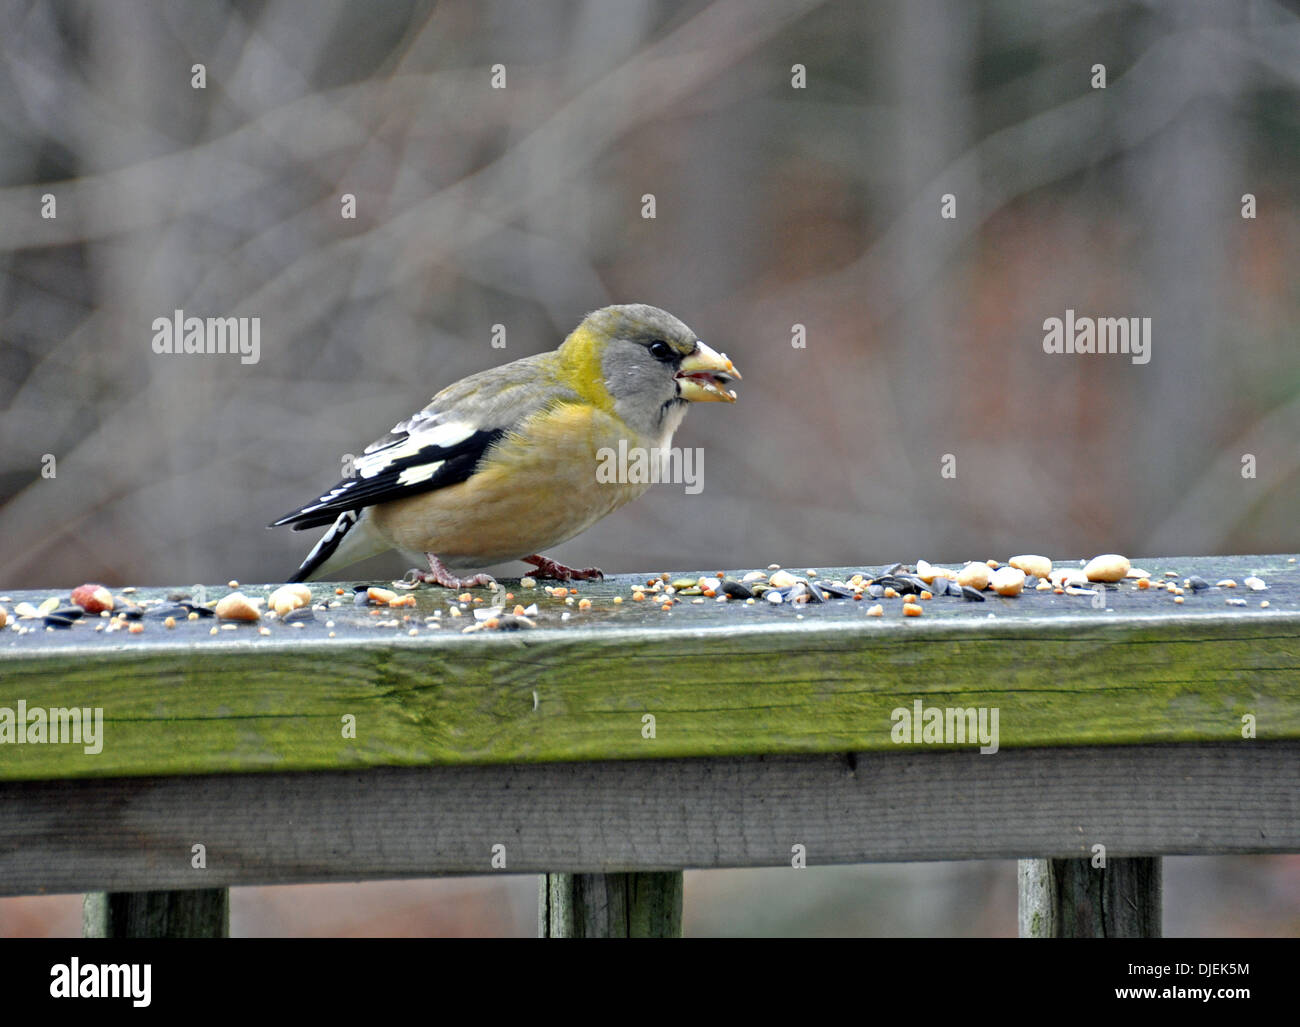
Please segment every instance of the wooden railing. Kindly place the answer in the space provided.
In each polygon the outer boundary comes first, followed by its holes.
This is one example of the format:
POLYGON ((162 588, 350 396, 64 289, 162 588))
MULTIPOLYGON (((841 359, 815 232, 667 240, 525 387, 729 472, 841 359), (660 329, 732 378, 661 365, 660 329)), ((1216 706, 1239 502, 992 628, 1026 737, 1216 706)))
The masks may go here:
MULTIPOLYGON (((977 603, 946 596, 921 601, 922 616, 902 618, 899 599, 883 598, 884 617, 867 616, 870 599, 796 605, 676 594, 670 609, 634 575, 578 586, 573 601, 510 581, 506 607, 538 605, 532 628, 475 630, 474 602, 452 617, 444 589, 416 590, 412 606, 355 606, 351 587, 314 586, 314 602, 340 602, 299 628, 275 619, 229 625, 197 612, 148 610, 139 622, 87 617, 63 630, 15 618, 17 603, 37 605, 55 592, 8 594, 9 628, 0 633, 0 711, 26 709, 27 739, 0 737, 0 894, 85 892, 88 935, 224 935, 228 887, 241 885, 504 873, 541 873, 539 928, 545 936, 679 934, 683 869, 950 859, 1020 858, 1022 935, 1158 935, 1161 855, 1300 851, 1300 571, 1291 556, 1141 560, 1156 580, 1235 578, 1239 586, 1174 594, 1125 582, 1095 597, 1039 591, 977 603), (970 710, 997 741, 912 741, 898 724, 920 710, 970 710), (93 743, 33 741, 31 710, 102 710, 102 728, 93 743), (1263 592, 1243 587, 1249 574, 1267 581, 1263 592)), ((117 598, 149 605, 177 589, 142 589, 117 598)), ((855 569, 823 570, 819 578, 847 580, 855 569)), ((206 588, 206 604, 229 589, 206 588)))

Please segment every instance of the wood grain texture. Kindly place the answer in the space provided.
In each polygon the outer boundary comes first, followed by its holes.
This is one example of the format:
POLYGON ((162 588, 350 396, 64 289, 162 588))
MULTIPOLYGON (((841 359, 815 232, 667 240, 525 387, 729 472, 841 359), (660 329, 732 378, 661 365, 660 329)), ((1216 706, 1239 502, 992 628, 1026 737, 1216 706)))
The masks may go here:
POLYGON ((229 894, 226 888, 185 891, 161 891, 114 893, 95 892, 86 895, 83 906, 83 936, 89 938, 223 938, 229 936, 229 894))
POLYGON ((674 938, 682 935, 683 875, 679 872, 654 873, 574 874, 551 874, 542 876, 539 891, 539 936, 549 938, 674 938))
MULTIPOLYGON (((322 615, 310 631, 277 626, 269 638, 247 626, 210 637, 203 622, 168 632, 154 621, 140 637, 119 632, 106 639, 79 625, 71 630, 0 635, 0 706, 102 708, 105 719, 103 751, 88 755, 80 745, 0 744, 0 780, 894 750, 891 713, 920 699, 926 706, 998 708, 1001 747, 1242 740, 1243 717, 1252 716, 1260 739, 1300 739, 1300 575, 1286 557, 1197 558, 1172 562, 1182 573, 1268 574, 1269 591, 1191 595, 1184 605, 1126 588, 1106 595, 1110 608, 1093 609, 1086 599, 1040 593, 986 603, 930 600, 925 617, 870 619, 852 599, 797 610, 765 604, 683 604, 667 615, 649 603, 611 603, 632 579, 581 585, 596 604, 590 612, 543 597, 538 630, 465 634, 454 628, 379 627, 369 611, 349 606, 322 615), (1250 608, 1224 607, 1224 595, 1247 596, 1250 608), (336 617, 338 638, 327 638, 324 617, 336 617), (356 738, 343 736, 345 718, 355 717, 356 738)), ((447 598, 445 590, 424 590, 415 624, 447 598)))
POLYGON ((793 845, 804 845, 811 866, 879 861, 1002 858, 1086 858, 1094 844, 1104 844, 1109 857, 1300 851, 1300 742, 1244 743, 1008 750, 992 755, 929 751, 463 767, 387 768, 368 771, 0 782, 0 892, 7 894, 209 888, 253 884, 419 877, 442 874, 643 872, 716 867, 789 867, 793 845), (206 847, 207 869, 191 868, 191 846, 206 847), (504 845, 505 869, 492 866, 495 845, 504 845))
POLYGON ((1162 936, 1162 868, 1160 858, 1107 858, 1104 866, 1094 866, 1091 859, 1022 860, 1019 869, 1020 898, 1019 921, 1021 937, 1046 938, 1154 938, 1162 936))

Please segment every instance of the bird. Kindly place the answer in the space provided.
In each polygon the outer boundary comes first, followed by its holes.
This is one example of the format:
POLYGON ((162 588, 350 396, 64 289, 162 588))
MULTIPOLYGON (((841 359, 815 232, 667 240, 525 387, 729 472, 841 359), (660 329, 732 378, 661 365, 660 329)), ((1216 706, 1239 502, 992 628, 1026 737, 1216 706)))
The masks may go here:
POLYGON ((607 306, 588 313, 557 349, 523 358, 467 376, 439 391, 429 404, 365 448, 346 477, 324 493, 268 525, 327 529, 289 579, 292 583, 317 579, 355 562, 392 549, 426 561, 429 569, 412 568, 402 581, 410 587, 426 584, 458 589, 496 585, 493 577, 480 571, 462 577, 459 572, 519 560, 534 567, 536 576, 564 581, 602 578, 600 568, 570 568, 541 555, 647 491, 650 482, 597 480, 601 454, 625 445, 665 454, 690 402, 735 402, 737 394, 726 386, 742 377, 732 361, 700 340, 682 321, 659 307, 637 303, 607 306))

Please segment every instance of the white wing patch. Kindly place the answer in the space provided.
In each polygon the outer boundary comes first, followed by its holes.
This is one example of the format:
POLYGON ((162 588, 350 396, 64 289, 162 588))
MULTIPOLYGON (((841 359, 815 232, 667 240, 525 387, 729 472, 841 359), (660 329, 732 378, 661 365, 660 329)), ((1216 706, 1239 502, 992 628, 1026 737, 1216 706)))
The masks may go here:
MULTIPOLYGON (((397 442, 367 451, 353 463, 359 478, 370 478, 381 473, 394 463, 415 455, 427 447, 449 448, 467 439, 477 431, 476 427, 465 422, 457 421, 432 425, 428 428, 420 429, 397 442)), ((416 478, 407 478, 408 473, 424 471, 424 467, 408 468, 399 480, 403 485, 427 480, 443 462, 439 461, 428 466, 428 472, 416 478)), ((400 423, 394 430, 403 430, 400 423)))
POLYGON ((440 460, 404 469, 397 479, 397 486, 408 486, 418 484, 430 480, 437 471, 444 465, 445 461, 440 460))

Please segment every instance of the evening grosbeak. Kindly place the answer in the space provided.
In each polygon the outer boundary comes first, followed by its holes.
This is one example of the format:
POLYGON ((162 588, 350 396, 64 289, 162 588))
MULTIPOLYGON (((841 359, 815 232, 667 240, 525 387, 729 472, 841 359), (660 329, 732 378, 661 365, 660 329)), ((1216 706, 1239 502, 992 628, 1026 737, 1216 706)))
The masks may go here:
POLYGON ((647 490, 649 483, 598 481, 599 450, 618 450, 619 444, 666 452, 690 402, 736 400, 726 386, 741 377, 729 359, 704 344, 677 317, 647 304, 608 306, 589 314, 558 348, 468 376, 437 393, 428 406, 367 447, 354 464, 354 472, 318 498, 272 523, 302 529, 329 526, 290 580, 310 580, 389 549, 426 556, 429 569, 408 571, 408 580, 457 588, 494 583, 486 573, 461 578, 447 568, 477 568, 518 559, 535 566, 540 576, 560 579, 601 577, 599 569, 574 570, 538 554, 573 537, 647 490))

